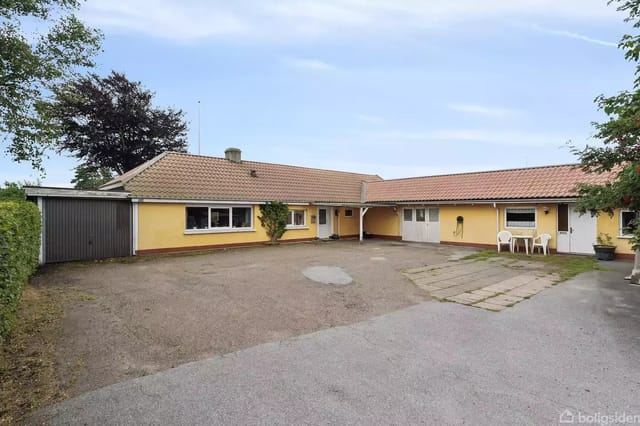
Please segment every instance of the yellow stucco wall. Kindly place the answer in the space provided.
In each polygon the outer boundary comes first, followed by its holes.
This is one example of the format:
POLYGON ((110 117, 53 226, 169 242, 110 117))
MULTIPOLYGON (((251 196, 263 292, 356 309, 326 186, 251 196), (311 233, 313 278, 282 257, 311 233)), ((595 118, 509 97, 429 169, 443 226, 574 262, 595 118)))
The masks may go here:
POLYGON ((339 207, 335 207, 333 211, 338 211, 338 215, 336 217, 335 212, 333 217, 334 233, 335 233, 341 236, 352 236, 359 235, 359 208, 339 207), (352 216, 350 217, 345 216, 345 210, 352 210, 352 216))
POLYGON ((441 224, 441 242, 456 242, 472 244, 496 244, 497 232, 505 229, 515 234, 532 234, 537 235, 545 233, 551 234, 552 238, 549 244, 550 248, 556 248, 557 208, 555 204, 536 204, 522 205, 498 204, 497 209, 490 205, 477 205, 442 206, 440 210, 441 224), (537 224, 535 229, 505 228, 505 210, 509 207, 536 207, 536 214, 537 224), (458 227, 456 220, 458 216, 463 216, 464 220, 462 228, 458 227), (548 213, 543 212, 546 206, 548 213), (495 216, 498 211, 498 217, 495 216))
POLYGON ((368 210, 364 217, 364 230, 369 233, 374 235, 398 237, 401 235, 400 230, 400 215, 401 209, 397 209, 397 213, 391 207, 373 207, 368 209, 368 210))
POLYGON ((616 253, 625 254, 630 254, 634 253, 628 238, 621 237, 619 236, 620 230, 620 211, 617 209, 612 217, 605 213, 600 214, 597 219, 597 224, 598 234, 602 233, 607 234, 612 237, 613 244, 616 245, 616 253))
MULTIPOLYGON (((138 203, 138 250, 146 250, 266 242, 268 238, 258 219, 259 207, 253 206, 254 231, 245 232, 228 232, 191 234, 185 233, 185 204, 138 203)), ((440 207, 440 241, 447 242, 494 245, 496 240, 496 209, 491 205, 448 205, 440 207), (456 216, 464 216, 464 223, 462 229, 457 227, 456 216)), ((555 249, 557 245, 557 208, 556 204, 518 205, 498 204, 498 228, 503 231, 505 218, 504 211, 506 207, 535 207, 537 211, 537 226, 535 230, 515 229, 507 229, 515 233, 548 233, 553 236, 549 246, 555 249), (546 206, 548 213, 543 213, 546 206)), ((395 212, 393 208, 379 207, 371 207, 364 218, 364 230, 375 235, 398 237, 401 235, 401 207, 395 212)), ((611 235, 617 247, 617 253, 633 254, 628 239, 619 237, 619 226, 620 216, 617 210, 613 217, 601 213, 597 220, 597 232, 611 235)), ((290 206, 292 210, 306 210, 307 229, 289 229, 281 240, 308 239, 317 238, 317 223, 312 223, 311 216, 317 216, 317 206, 290 206)), ((338 233, 343 236, 352 236, 359 234, 359 209, 353 207, 353 217, 349 218, 344 215, 345 208, 336 208, 339 212, 339 216, 333 216, 334 233, 338 233)))
MULTIPOLYGON (((259 206, 253 206, 253 231, 208 233, 189 234, 185 233, 185 204, 139 203, 138 212, 138 250, 177 248, 244 243, 256 243, 268 241, 268 237, 258 218, 259 214, 259 206)), ((307 210, 306 220, 308 229, 295 229, 287 230, 282 238, 284 240, 315 238, 317 234, 316 224, 312 224, 310 219, 311 215, 317 215, 315 207, 290 206, 291 210, 298 209, 307 210)))

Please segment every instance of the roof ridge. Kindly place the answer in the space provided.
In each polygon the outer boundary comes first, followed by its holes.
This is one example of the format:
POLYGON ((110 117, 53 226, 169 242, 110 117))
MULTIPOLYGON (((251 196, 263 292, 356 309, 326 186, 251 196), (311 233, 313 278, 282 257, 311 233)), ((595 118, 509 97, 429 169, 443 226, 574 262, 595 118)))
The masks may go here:
MULTIPOLYGON (((339 170, 314 167, 310 167, 293 165, 280 163, 266 162, 255 161, 251 160, 242 160, 242 163, 247 163, 260 164, 280 166, 301 169, 323 171, 328 172, 341 173, 362 176, 374 177, 382 179, 379 175, 375 174, 361 173, 355 172, 351 172, 339 170)), ((208 158, 212 159, 228 161, 226 158, 214 156, 194 154, 190 153, 186 153, 167 151, 167 153, 172 154, 202 158, 208 158)))
MULTIPOLYGON (((450 173, 419 176, 407 177, 402 178, 384 179, 379 182, 389 182, 407 180, 423 179, 427 178, 444 177, 455 176, 472 175, 493 173, 500 172, 506 172, 522 170, 544 169, 574 166, 575 167, 580 165, 577 163, 566 163, 568 164, 563 164, 540 166, 535 166, 515 168, 502 169, 492 170, 486 170, 471 172, 450 173)), ((374 183, 379 183, 377 182, 371 182, 374 183)))
POLYGON ((174 152, 170 151, 164 151, 151 159, 116 177, 110 181, 104 184, 99 186, 98 189, 109 187, 118 184, 122 186, 129 181, 135 177, 139 175, 148 169, 160 160, 169 154, 174 152))

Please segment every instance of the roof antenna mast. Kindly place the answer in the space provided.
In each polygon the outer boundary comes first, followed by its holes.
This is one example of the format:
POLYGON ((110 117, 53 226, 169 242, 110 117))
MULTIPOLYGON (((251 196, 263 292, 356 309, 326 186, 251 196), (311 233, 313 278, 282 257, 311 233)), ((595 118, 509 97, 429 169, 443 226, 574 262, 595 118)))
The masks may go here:
POLYGON ((200 106, 201 104, 200 100, 197 101, 198 105, 198 155, 202 154, 201 153, 201 132, 200 128, 201 116, 201 110, 200 106))

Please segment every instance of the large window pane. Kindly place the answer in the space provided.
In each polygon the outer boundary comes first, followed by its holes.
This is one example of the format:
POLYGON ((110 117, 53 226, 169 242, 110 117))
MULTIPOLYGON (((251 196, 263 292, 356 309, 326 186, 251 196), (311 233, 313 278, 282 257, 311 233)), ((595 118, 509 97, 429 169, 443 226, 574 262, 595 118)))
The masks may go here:
POLYGON ((415 210, 416 214, 416 221, 419 222, 425 222, 425 209, 417 209, 415 210))
POLYGON ((232 224, 234 228, 250 228, 252 224, 251 222, 252 218, 252 209, 249 207, 234 207, 232 210, 233 219, 232 224))
POLYGON ((411 209, 404 209, 404 221, 408 221, 409 222, 413 220, 413 210, 411 209))
POLYGON ((569 212, 567 204, 558 204, 558 232, 569 232, 569 212))
POLYGON ((229 208, 211 208, 211 228, 226 228, 230 227, 230 221, 229 208))
POLYGON ((506 227, 519 228, 535 228, 536 214, 535 208, 506 208, 506 227))
POLYGON ((319 209, 318 214, 319 215, 318 222, 319 225, 326 225, 327 223, 327 210, 325 209, 319 209))
POLYGON ((208 207, 186 207, 186 229, 208 229, 208 207))

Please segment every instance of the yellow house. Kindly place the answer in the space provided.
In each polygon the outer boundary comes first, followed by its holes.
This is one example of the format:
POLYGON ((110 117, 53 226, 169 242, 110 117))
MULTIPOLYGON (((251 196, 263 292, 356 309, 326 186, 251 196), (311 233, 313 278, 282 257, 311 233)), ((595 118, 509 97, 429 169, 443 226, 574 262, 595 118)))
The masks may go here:
POLYGON ((165 153, 103 185, 100 190, 127 191, 133 204, 133 253, 140 254, 261 244, 269 240, 258 219, 260 205, 275 200, 286 202, 290 209, 287 231, 281 239, 291 242, 335 237, 346 238, 369 237, 481 247, 496 247, 496 234, 505 229, 525 241, 543 233, 551 236, 549 246, 552 252, 591 254, 599 233, 609 234, 617 244, 617 253, 623 257, 631 257, 633 253, 624 230, 635 217, 635 212, 617 211, 613 217, 580 215, 575 211, 576 195, 573 188, 579 183, 603 183, 612 176, 586 174, 572 165, 553 166, 387 180, 378 176, 257 162, 243 160, 239 149, 229 148, 223 158, 176 153, 165 153))
POLYGON ((240 149, 226 149, 225 158, 219 158, 167 152, 118 177, 102 186, 100 190, 122 190, 128 192, 133 205, 133 250, 135 254, 144 254, 261 244, 269 240, 259 220, 260 205, 275 200, 286 202, 290 208, 287 230, 281 240, 289 242, 331 238, 357 238, 360 230, 360 218, 359 209, 362 205, 362 188, 364 182, 382 180, 379 176, 316 169, 242 160, 240 149))
POLYGON ((576 198, 575 187, 580 183, 604 183, 614 175, 586 174, 574 165, 550 166, 377 181, 366 183, 366 201, 372 203, 393 202, 393 207, 369 209, 364 221, 364 229, 375 235, 402 240, 482 247, 496 247, 498 232, 506 230, 530 244, 533 237, 542 234, 550 234, 549 248, 554 252, 584 254, 592 254, 598 235, 606 234, 612 237, 619 257, 632 258, 633 252, 629 243, 628 226, 635 218, 635 212, 619 210, 611 217, 605 214, 594 217, 588 214, 580 215, 575 208, 576 198))

